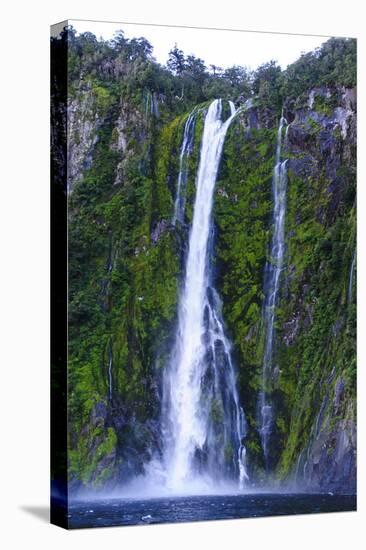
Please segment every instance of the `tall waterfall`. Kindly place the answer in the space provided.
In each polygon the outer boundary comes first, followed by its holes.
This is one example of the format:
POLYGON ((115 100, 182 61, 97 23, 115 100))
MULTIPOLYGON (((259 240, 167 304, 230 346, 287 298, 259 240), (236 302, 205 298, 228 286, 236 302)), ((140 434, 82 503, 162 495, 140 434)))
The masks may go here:
POLYGON ((177 220, 182 223, 184 218, 185 200, 185 196, 188 173, 188 160, 192 152, 193 148, 194 134, 197 111, 195 108, 187 119, 184 130, 183 140, 181 148, 180 157, 179 173, 178 177, 177 188, 172 224, 175 225, 177 220))
POLYGON ((288 127, 286 119, 281 115, 277 138, 275 165, 272 181, 272 187, 274 204, 273 211, 273 232, 271 242, 270 255, 265 267, 264 282, 264 296, 263 319, 265 340, 262 370, 262 390, 259 397, 259 430, 266 468, 268 468, 269 450, 269 442, 273 427, 273 407, 268 396, 269 385, 274 366, 274 341, 276 308, 280 284, 280 276, 283 266, 285 243, 285 224, 287 177, 287 160, 281 161, 281 152, 284 126, 288 127))
POLYGON ((185 277, 180 298, 175 345, 164 378, 163 420, 164 440, 164 464, 169 489, 184 491, 189 483, 202 482, 211 486, 223 480, 238 478, 242 487, 248 478, 246 470, 244 439, 246 430, 244 413, 239 403, 229 341, 226 337, 221 312, 220 299, 212 283, 212 268, 210 259, 212 247, 212 210, 215 185, 226 132, 236 113, 234 105, 230 103, 231 115, 225 122, 221 120, 222 100, 213 100, 205 118, 198 171, 196 179, 196 196, 185 271, 185 277))

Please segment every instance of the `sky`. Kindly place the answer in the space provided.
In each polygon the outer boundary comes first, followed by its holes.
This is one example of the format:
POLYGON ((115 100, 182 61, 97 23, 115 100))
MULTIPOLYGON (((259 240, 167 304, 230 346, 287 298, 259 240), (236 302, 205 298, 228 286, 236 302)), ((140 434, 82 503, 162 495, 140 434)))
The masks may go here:
POLYGON ((301 53, 310 51, 318 47, 329 38, 324 36, 293 35, 270 33, 241 32, 235 31, 169 27, 124 23, 68 20, 78 33, 91 32, 98 38, 109 39, 113 37, 116 31, 122 29, 127 38, 134 38, 145 37, 153 47, 153 55, 160 64, 166 64, 169 52, 175 44, 187 55, 192 54, 203 59, 207 67, 211 64, 225 68, 235 65, 239 65, 254 69, 260 65, 271 60, 277 61, 283 69, 300 57, 301 53))

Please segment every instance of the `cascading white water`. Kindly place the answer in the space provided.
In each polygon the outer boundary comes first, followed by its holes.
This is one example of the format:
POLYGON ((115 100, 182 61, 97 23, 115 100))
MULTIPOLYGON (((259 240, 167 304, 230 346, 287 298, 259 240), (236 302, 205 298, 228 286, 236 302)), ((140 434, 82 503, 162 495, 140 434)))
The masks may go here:
POLYGON ((188 117, 185 125, 182 146, 181 146, 179 170, 177 186, 177 190, 172 221, 172 225, 176 225, 177 219, 181 224, 184 218, 185 200, 185 196, 188 173, 188 159, 192 152, 193 147, 195 124, 197 112, 195 108, 188 117))
POLYGON ((212 242, 212 211, 214 190, 226 132, 236 113, 234 105, 230 103, 231 115, 225 122, 221 122, 222 100, 214 100, 209 107, 204 124, 196 186, 196 194, 185 275, 178 311, 178 324, 174 349, 164 375, 163 421, 164 439, 164 461, 168 488, 179 491, 184 490, 190 482, 205 480, 213 484, 233 477, 234 473, 238 474, 242 486, 248 478, 245 461, 245 448, 243 444, 246 428, 244 413, 239 404, 235 374, 231 358, 230 344, 225 334, 221 313, 221 304, 217 293, 212 284, 210 249, 212 242))
POLYGON ((272 182, 274 204, 273 213, 273 233, 271 242, 270 255, 265 267, 263 319, 265 339, 262 372, 262 390, 259 397, 259 430, 266 467, 268 467, 269 449, 269 441, 273 427, 273 408, 268 396, 268 384, 273 370, 275 309, 277 304, 280 282, 280 275, 283 268, 285 245, 285 223, 287 179, 287 160, 281 161, 282 138, 284 125, 288 128, 286 119, 281 115, 277 138, 275 165, 272 182))
POLYGON ((151 92, 148 91, 146 95, 145 106, 145 116, 146 120, 148 118, 149 110, 150 103, 149 103, 151 100, 151 92))
POLYGON ((112 351, 110 348, 109 355, 108 375, 109 393, 109 399, 112 400, 113 387, 112 372, 113 357, 112 356, 112 351))
POLYGON ((159 114, 158 99, 155 92, 153 92, 147 91, 145 103, 145 119, 149 118, 149 113, 157 118, 159 118, 159 114))

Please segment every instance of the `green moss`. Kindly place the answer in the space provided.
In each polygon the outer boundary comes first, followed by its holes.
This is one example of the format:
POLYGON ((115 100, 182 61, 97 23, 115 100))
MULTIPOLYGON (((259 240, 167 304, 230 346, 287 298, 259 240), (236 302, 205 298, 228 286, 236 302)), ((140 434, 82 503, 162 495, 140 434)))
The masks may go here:
POLYGON ((224 316, 234 345, 240 391, 247 415, 255 429, 256 419, 257 393, 261 383, 261 368, 263 345, 261 322, 261 312, 263 296, 263 273, 269 236, 268 225, 270 209, 271 184, 273 167, 276 132, 271 130, 252 130, 249 135, 244 131, 239 119, 230 126, 225 142, 222 163, 216 188, 214 214, 217 227, 217 243, 216 247, 217 269, 217 285, 223 300, 224 316))
POLYGON ((110 99, 111 97, 109 91, 105 87, 99 86, 93 86, 93 93, 95 97, 96 101, 96 106, 99 112, 103 114, 105 114, 107 111, 110 104, 110 99))
POLYGON ((332 116, 334 108, 337 106, 337 99, 333 93, 329 97, 317 94, 316 94, 314 99, 314 103, 313 107, 315 111, 329 117, 332 116))
MULTIPOLYGON (((338 206, 338 215, 334 217, 334 199, 329 192, 330 186, 320 159, 319 164, 323 168, 313 177, 302 179, 289 172, 286 225, 288 275, 283 283, 285 287, 278 314, 278 337, 281 344, 278 350, 278 361, 282 371, 277 385, 283 396, 282 401, 290 414, 283 451, 278 464, 277 474, 282 479, 290 474, 301 451, 307 448, 324 396, 332 394, 337 376, 341 376, 343 380, 351 380, 354 373, 355 361, 355 320, 347 305, 347 292, 350 268, 354 246, 354 224, 353 211, 342 198, 338 206)), ((355 388, 354 379, 348 387, 348 399, 353 400, 351 387, 355 388)))
POLYGON ((105 428, 97 426, 86 434, 80 434, 77 443, 77 448, 69 451, 69 471, 70 475, 80 479, 85 486, 91 485, 98 488, 108 477, 112 472, 113 466, 113 454, 116 448, 117 440, 116 434, 112 428, 105 428), (105 457, 112 458, 112 465, 102 469, 98 468, 98 464, 102 462, 105 457))

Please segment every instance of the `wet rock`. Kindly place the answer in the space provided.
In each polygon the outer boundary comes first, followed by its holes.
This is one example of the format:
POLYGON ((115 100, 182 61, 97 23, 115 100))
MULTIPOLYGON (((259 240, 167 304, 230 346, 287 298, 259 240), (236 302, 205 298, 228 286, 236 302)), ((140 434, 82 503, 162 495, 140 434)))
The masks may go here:
POLYGON ((217 193, 218 195, 223 197, 225 198, 229 198, 229 196, 227 192, 225 192, 227 191, 221 188, 218 188, 217 193))
POLYGON ((300 315, 298 311, 297 311, 292 318, 288 321, 284 323, 284 329, 283 340, 286 346, 292 345, 295 341, 299 333, 300 329, 300 315))
POLYGON ((342 318, 338 318, 334 324, 332 328, 332 331, 335 337, 337 337, 340 333, 343 327, 344 323, 343 319, 342 318))
POLYGON ((154 245, 156 245, 158 241, 159 241, 163 234, 171 228, 171 225, 167 220, 163 219, 158 222, 155 225, 151 233, 150 237, 153 244, 154 245))
POLYGON ((335 386, 333 403, 335 414, 338 414, 344 395, 345 388, 345 384, 342 378, 338 379, 335 386))
MULTIPOLYGON (((116 176, 114 181, 114 185, 118 185, 123 184, 125 177, 125 171, 128 164, 129 160, 135 153, 134 149, 131 145, 131 141, 129 131, 130 133, 132 127, 134 131, 133 136, 139 144, 144 140, 145 123, 140 112, 134 108, 129 104, 123 102, 123 99, 121 99, 119 115, 113 131, 114 139, 112 139, 111 148, 120 153, 121 159, 117 164, 116 176)), ((143 168, 141 165, 141 170, 143 173, 143 168)))
MULTIPOLYGON (((300 458, 298 472, 298 479, 307 490, 326 491, 331 491, 335 493, 355 493, 356 489, 356 427, 353 410, 353 404, 350 402, 343 418, 338 419, 339 410, 330 414, 329 408, 323 421, 318 420, 318 430, 315 437, 311 440, 307 449, 300 458)), ((339 397, 343 383, 339 383, 337 393, 339 397)))
POLYGON ((97 112, 95 96, 92 92, 91 86, 86 85, 79 90, 74 100, 70 101, 67 109, 68 115, 68 123, 67 127, 68 137, 68 147, 67 162, 68 172, 67 176, 68 186, 68 191, 71 192, 75 184, 80 180, 81 176, 85 170, 91 167, 95 146, 98 141, 98 133, 105 119, 97 112))
POLYGON ((259 129, 259 123, 257 109, 255 108, 250 108, 247 114, 247 118, 248 126, 250 129, 259 129))
POLYGON ((289 159, 288 165, 288 169, 296 176, 302 178, 307 178, 316 175, 319 171, 319 167, 318 162, 313 156, 304 154, 304 156, 296 158, 289 159))
POLYGON ((103 420, 104 421, 107 417, 108 413, 108 409, 106 404, 103 402, 98 402, 92 411, 91 416, 91 422, 95 422, 99 419, 103 420))

